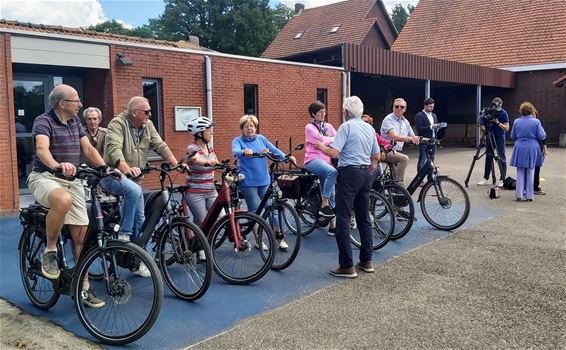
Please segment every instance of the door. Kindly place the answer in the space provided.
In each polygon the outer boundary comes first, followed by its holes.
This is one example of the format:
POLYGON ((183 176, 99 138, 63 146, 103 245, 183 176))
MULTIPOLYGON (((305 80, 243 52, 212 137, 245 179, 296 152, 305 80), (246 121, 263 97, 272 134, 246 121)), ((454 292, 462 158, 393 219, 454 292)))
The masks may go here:
POLYGON ((34 153, 32 135, 31 131, 35 117, 43 113, 47 108, 47 95, 49 91, 48 82, 48 78, 39 76, 23 76, 19 77, 15 76, 13 81, 14 93, 14 99, 15 121, 17 153, 18 166, 19 186, 20 189, 27 188, 26 180, 27 176, 30 172, 34 153))

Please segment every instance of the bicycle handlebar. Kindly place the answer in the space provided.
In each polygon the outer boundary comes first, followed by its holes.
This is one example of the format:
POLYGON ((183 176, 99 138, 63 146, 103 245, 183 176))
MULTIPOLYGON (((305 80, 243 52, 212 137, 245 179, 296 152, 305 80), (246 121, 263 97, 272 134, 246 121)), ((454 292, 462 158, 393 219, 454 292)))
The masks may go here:
POLYGON ((121 178, 122 173, 115 169, 111 169, 106 165, 93 168, 85 164, 81 164, 75 167, 77 170, 75 175, 69 177, 64 175, 61 168, 58 168, 54 170, 47 170, 52 174, 57 177, 65 180, 72 181, 77 178, 81 179, 85 179, 90 176, 94 176, 99 179, 101 179, 108 176, 112 176, 117 178, 121 178))

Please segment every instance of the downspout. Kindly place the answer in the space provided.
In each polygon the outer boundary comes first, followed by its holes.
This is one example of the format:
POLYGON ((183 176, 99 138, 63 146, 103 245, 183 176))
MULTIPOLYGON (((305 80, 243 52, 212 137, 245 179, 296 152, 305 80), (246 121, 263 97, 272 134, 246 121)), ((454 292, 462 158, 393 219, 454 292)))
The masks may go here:
POLYGON ((481 137, 481 131, 480 124, 478 121, 479 116, 481 112, 481 85, 478 85, 476 91, 476 115, 475 113, 476 119, 476 148, 480 147, 481 137))
MULTIPOLYGON (((207 117, 212 121, 213 121, 213 117, 212 96, 212 75, 211 60, 209 56, 205 54, 205 67, 206 85, 206 89, 207 111, 207 117)), ((211 145, 213 148, 214 141, 215 140, 211 140, 211 145)))

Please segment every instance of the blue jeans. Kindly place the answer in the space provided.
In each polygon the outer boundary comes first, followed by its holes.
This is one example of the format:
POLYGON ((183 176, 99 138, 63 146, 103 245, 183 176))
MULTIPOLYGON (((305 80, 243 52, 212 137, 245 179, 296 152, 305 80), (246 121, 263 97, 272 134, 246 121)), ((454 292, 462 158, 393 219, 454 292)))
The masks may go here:
POLYGON ((321 159, 314 159, 305 164, 304 163, 304 168, 308 170, 309 172, 318 176, 321 183, 321 187, 322 197, 329 198, 329 207, 334 209, 335 205, 335 187, 337 175, 337 172, 335 168, 321 159))
POLYGON ((142 226, 145 219, 144 210, 144 201, 142 189, 138 184, 125 177, 119 180, 109 176, 102 179, 100 183, 103 188, 114 195, 122 197, 121 214, 120 233, 135 237, 139 235, 142 226))
MULTIPOLYGON (((502 170, 500 178, 501 180, 505 180, 506 176, 506 171, 507 167, 506 163, 505 146, 505 142, 504 135, 494 134, 494 137, 498 154, 502 165, 502 170)), ((488 154, 490 153, 494 153, 494 150, 493 146, 489 140, 489 137, 486 137, 486 156, 484 174, 484 179, 489 179, 492 169, 494 161, 493 162, 493 157, 488 154)))
MULTIPOLYGON (((264 186, 248 187, 242 187, 241 191, 244 197, 248 211, 255 213, 261 201, 268 189, 269 185, 264 186)), ((273 211, 270 220, 272 227, 278 228, 278 215, 276 211, 273 211)), ((266 208, 271 205, 271 200, 270 198, 266 204, 266 208)))
MULTIPOLYGON (((422 166, 423 168, 427 160, 427 148, 432 148, 432 155, 434 156, 436 153, 436 146, 434 145, 428 146, 430 145, 423 144, 419 144, 419 158, 417 167, 417 171, 421 171, 422 166)), ((430 180, 430 176, 429 174, 429 178, 430 180)))

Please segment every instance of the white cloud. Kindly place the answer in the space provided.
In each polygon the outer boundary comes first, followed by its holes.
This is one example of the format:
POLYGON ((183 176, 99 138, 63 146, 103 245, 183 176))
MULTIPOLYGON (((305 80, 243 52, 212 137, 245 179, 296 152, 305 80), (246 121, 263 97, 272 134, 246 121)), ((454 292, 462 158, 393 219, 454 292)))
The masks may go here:
MULTIPOLYGON (((300 3, 304 4, 306 9, 310 8, 317 7, 339 2, 343 1, 345 0, 280 0, 280 2, 289 7, 293 9, 296 3, 300 3)), ((420 1, 418 0, 382 0, 385 6, 390 13, 394 6, 399 3, 406 7, 408 4, 415 5, 420 1)))
POLYGON ((100 2, 96 0, 69 0, 65 1, 57 0, 2 0, 0 3, 0 18, 7 20, 16 20, 22 22, 30 22, 39 24, 54 25, 59 25, 69 27, 84 27, 93 25, 107 20, 102 6, 100 2))

